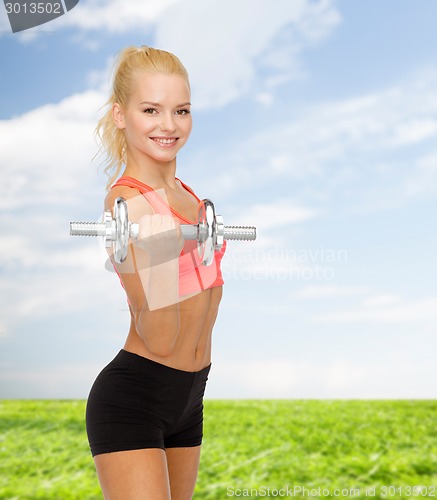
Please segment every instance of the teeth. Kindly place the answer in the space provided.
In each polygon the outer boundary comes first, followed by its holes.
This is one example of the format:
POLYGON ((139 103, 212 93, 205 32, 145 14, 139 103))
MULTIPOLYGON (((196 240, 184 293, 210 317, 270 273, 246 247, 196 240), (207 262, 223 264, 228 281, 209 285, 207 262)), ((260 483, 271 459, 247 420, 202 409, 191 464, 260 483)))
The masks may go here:
POLYGON ((174 140, 176 139, 159 139, 158 138, 154 139, 154 140, 163 144, 170 144, 176 141, 174 140))

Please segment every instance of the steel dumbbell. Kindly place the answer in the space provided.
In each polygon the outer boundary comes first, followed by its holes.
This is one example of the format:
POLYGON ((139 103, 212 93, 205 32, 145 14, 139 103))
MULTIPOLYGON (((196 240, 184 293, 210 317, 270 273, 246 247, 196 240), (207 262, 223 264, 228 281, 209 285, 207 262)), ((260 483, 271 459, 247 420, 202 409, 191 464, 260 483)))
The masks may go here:
MULTIPOLYGON (((180 225, 183 238, 189 240, 197 240, 199 256, 202 260, 202 264, 209 265, 213 262, 214 252, 222 247, 224 240, 256 240, 256 228, 252 226, 225 226, 222 216, 215 214, 214 204, 208 199, 203 199, 199 208, 197 225, 180 225)), ((70 222, 70 235, 81 236, 101 236, 105 238, 105 247, 113 247, 114 253, 114 260, 118 263, 122 263, 126 258, 130 240, 135 241, 138 237, 139 225, 129 221, 127 203, 123 198, 119 197, 114 201, 113 218, 110 211, 104 211, 103 222, 70 222)))

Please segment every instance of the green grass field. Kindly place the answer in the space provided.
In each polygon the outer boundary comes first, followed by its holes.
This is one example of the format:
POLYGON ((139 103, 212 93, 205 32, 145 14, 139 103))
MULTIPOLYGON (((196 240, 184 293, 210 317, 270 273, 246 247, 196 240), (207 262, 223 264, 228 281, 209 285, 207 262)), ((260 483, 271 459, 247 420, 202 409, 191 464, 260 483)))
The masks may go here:
MULTIPOLYGON (((437 498, 437 440, 436 419, 437 401, 366 401, 284 400, 227 401, 207 400, 205 404, 205 426, 201 465, 195 499, 251 498, 261 497, 275 498, 328 498, 328 494, 339 498, 437 498)), ((53 499, 60 500, 81 499, 102 499, 87 442, 84 424, 85 401, 51 401, 0 401, 0 499, 53 499)))

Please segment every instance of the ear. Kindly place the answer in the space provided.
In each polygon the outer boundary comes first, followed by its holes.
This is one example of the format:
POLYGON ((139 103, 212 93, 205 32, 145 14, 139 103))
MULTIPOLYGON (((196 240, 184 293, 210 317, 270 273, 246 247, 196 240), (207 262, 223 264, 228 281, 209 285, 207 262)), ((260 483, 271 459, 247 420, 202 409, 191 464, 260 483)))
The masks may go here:
POLYGON ((112 107, 112 115, 114 122, 116 125, 118 129, 124 129, 125 127, 124 115, 123 111, 121 107, 118 103, 114 103, 112 107))

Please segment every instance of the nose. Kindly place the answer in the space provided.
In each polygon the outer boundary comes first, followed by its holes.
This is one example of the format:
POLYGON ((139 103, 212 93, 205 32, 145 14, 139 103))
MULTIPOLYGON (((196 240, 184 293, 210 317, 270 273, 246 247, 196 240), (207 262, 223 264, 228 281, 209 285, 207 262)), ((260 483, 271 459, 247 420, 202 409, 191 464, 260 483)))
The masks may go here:
POLYGON ((170 132, 174 132, 176 128, 173 113, 169 112, 170 113, 162 113, 161 118, 160 129, 163 131, 170 132))

